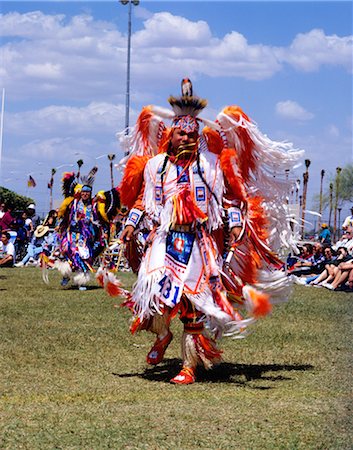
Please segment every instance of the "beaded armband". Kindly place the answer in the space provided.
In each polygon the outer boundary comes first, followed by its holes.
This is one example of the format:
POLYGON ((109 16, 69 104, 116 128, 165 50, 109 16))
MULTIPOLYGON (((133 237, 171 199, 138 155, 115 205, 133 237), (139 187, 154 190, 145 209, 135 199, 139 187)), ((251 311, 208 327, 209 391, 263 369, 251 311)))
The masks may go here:
POLYGON ((125 226, 132 225, 135 229, 143 216, 143 211, 140 210, 135 208, 132 208, 129 213, 128 217, 125 223, 125 226))
POLYGON ((227 211, 228 216, 229 228, 230 230, 235 227, 240 226, 244 225, 243 224, 242 216, 240 208, 236 207, 230 207, 227 211))

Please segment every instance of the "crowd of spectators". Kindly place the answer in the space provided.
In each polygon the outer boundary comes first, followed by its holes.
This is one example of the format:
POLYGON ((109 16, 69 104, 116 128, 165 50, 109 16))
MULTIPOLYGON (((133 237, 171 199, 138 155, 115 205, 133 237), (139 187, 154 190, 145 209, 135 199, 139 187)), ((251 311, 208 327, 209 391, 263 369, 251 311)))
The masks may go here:
MULTIPOLYGON (((334 243, 331 242, 331 233, 327 224, 323 223, 320 232, 314 241, 303 242, 299 247, 300 251, 299 255, 290 255, 286 262, 286 269, 289 275, 293 276, 296 283, 307 286, 320 287, 334 290, 353 291, 353 205, 350 215, 346 217, 342 225, 343 233, 339 240, 334 243)), ((0 267, 22 267, 28 265, 37 265, 39 256, 44 249, 49 249, 53 244, 53 232, 57 224, 57 212, 52 209, 42 221, 37 214, 34 204, 30 204, 24 211, 13 212, 11 206, 0 200, 0 267)))
POLYGON ((45 245, 51 245, 51 236, 56 226, 57 214, 55 210, 50 211, 42 221, 36 212, 35 204, 30 203, 24 211, 13 211, 11 204, 3 202, 0 198, 0 232, 1 236, 0 247, 0 267, 21 267, 27 265, 37 265, 39 256, 45 245))
POLYGON ((318 236, 316 242, 306 242, 301 245, 299 255, 287 257, 287 266, 288 274, 293 276, 296 283, 306 286, 311 286, 319 288, 324 288, 335 291, 340 291, 353 292, 353 207, 351 207, 351 216, 347 216, 342 225, 343 235, 333 244, 331 244, 331 235, 326 224, 322 224, 322 231, 318 236))

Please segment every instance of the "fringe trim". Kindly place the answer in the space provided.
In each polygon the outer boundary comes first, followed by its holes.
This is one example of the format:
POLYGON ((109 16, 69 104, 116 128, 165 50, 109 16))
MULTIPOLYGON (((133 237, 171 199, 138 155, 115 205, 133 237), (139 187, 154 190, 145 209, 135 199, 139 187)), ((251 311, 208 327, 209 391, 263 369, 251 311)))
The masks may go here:
POLYGON ((159 299, 153 294, 153 290, 157 282, 158 282, 164 270, 157 270, 147 275, 145 269, 145 264, 143 260, 140 267, 138 278, 133 288, 132 297, 134 300, 134 314, 138 316, 141 321, 154 315, 155 313, 162 314, 163 310, 163 303, 161 306, 159 299))
POLYGON ((89 283, 90 279, 90 273, 88 272, 84 273, 83 272, 76 274, 73 278, 73 284, 79 286, 85 286, 89 283))
POLYGON ((54 268, 58 270, 63 277, 67 277, 70 278, 72 274, 72 270, 71 266, 68 261, 63 262, 58 260, 56 260, 54 264, 54 268))
POLYGON ((190 334, 184 332, 182 338, 182 343, 183 365, 190 368, 196 368, 197 365, 203 365, 208 370, 220 363, 222 359, 221 357, 222 351, 218 350, 215 342, 204 333, 200 334, 190 334))
POLYGON ((225 147, 233 147, 237 150, 240 172, 246 184, 248 195, 260 195, 263 199, 263 205, 269 224, 269 229, 273 230, 269 237, 269 246, 277 252, 283 245, 289 248, 293 245, 292 233, 289 224, 289 217, 286 205, 286 199, 290 192, 291 188, 295 183, 294 179, 287 178, 286 173, 298 166, 298 162, 304 156, 304 151, 295 149, 292 143, 273 141, 263 134, 259 130, 242 111, 239 107, 231 106, 224 109, 217 117, 218 122, 222 128, 220 134, 224 141, 225 147))

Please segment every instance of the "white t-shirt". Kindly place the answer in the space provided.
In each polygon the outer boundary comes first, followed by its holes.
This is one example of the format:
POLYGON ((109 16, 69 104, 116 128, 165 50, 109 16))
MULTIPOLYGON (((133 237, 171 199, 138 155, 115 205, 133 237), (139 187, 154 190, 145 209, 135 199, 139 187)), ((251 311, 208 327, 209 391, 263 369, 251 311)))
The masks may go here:
POLYGON ((25 225, 27 228, 31 228, 31 227, 33 224, 32 220, 30 219, 32 218, 27 218, 25 221, 25 225))
POLYGON ((13 258, 14 260, 15 254, 15 248, 13 243, 9 241, 7 245, 4 245, 2 241, 0 241, 0 251, 1 257, 3 257, 7 255, 11 255, 13 258))
POLYGON ((353 226, 353 215, 349 215, 351 216, 347 216, 344 221, 342 225, 342 228, 348 228, 349 226, 353 226))

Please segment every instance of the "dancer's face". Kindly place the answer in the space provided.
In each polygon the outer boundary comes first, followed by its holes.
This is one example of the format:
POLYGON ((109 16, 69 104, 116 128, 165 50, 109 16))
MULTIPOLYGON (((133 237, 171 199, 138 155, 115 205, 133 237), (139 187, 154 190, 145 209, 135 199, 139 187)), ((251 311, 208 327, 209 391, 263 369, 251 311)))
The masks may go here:
POLYGON ((81 194, 81 198, 84 203, 86 203, 90 200, 91 196, 91 193, 88 191, 82 191, 81 194))
POLYGON ((189 144, 196 144, 196 143, 198 139, 198 133, 199 132, 195 131, 188 133, 179 128, 175 128, 171 139, 171 144, 174 150, 178 151, 182 150, 182 147, 189 144))

